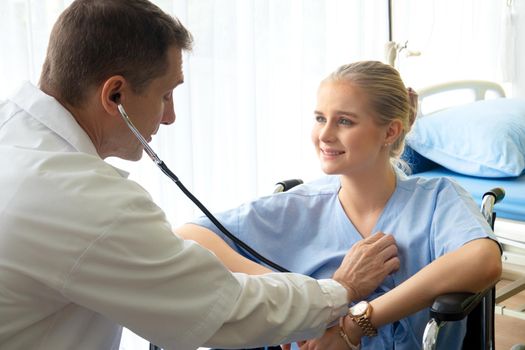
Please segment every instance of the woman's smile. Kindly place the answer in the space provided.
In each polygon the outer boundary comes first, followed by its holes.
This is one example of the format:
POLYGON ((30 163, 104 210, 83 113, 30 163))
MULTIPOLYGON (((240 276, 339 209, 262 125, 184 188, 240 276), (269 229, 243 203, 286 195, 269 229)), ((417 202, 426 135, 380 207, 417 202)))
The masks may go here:
POLYGON ((321 148, 321 152, 324 158, 335 158, 345 153, 346 152, 333 149, 325 148, 321 148))

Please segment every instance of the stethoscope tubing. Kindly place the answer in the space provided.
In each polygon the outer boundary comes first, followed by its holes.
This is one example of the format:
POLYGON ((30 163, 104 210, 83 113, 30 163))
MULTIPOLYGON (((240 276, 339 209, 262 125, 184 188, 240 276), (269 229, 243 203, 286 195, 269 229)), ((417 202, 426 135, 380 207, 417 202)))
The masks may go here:
POLYGON ((268 259, 259 253, 243 241, 234 235, 222 225, 208 209, 186 188, 178 178, 157 155, 150 146, 131 121, 122 104, 118 104, 118 109, 127 126, 142 144, 146 153, 168 178, 170 178, 189 199, 200 209, 217 228, 242 249, 253 257, 259 260, 276 271, 283 272, 290 272, 290 271, 268 259))

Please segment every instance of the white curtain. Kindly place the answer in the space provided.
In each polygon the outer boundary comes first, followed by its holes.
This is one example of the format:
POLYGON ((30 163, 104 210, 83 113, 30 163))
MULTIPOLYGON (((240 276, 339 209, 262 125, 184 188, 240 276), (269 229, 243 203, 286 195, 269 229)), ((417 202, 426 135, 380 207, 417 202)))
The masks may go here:
MULTIPOLYGON (((270 193, 275 182, 289 178, 313 179, 321 174, 309 138, 317 87, 320 80, 340 64, 363 59, 383 60, 384 46, 388 38, 387 15, 387 0, 157 0, 157 5, 178 17, 195 36, 194 52, 185 55, 184 68, 185 82, 175 93, 176 123, 170 127, 163 127, 151 144, 157 153, 189 188, 213 211, 229 208, 253 197, 270 193)), ((502 81, 502 74, 498 61, 503 24, 505 0, 393 0, 393 40, 400 43, 408 42, 406 50, 400 52, 396 64, 408 85, 419 87, 447 80, 468 78, 502 81), (415 57, 404 57, 407 50, 420 51, 422 55, 415 57)), ((24 79, 37 83, 51 26, 59 14, 71 1, 49 0, 3 0, 0 5, 0 99, 7 98, 24 79)), ((177 226, 200 213, 146 157, 138 163, 132 163, 111 159, 112 163, 132 172, 131 177, 143 185, 166 212, 169 219, 177 226)), ((127 349, 144 348, 142 342, 126 336, 122 347, 127 349)))
POLYGON ((398 67, 402 73, 405 80, 416 87, 420 87, 451 80, 464 79, 483 79, 499 82, 503 81, 501 56, 507 53, 501 52, 503 44, 507 39, 504 29, 507 12, 507 0, 393 0, 394 6, 394 40, 403 43, 408 40, 408 48, 422 52, 421 56, 407 58, 404 50, 401 54, 398 67))

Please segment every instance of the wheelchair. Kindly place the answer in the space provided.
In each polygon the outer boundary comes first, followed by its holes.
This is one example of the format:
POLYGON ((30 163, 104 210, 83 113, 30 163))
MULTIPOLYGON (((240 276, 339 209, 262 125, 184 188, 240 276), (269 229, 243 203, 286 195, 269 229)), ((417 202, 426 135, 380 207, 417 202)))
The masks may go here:
MULTIPOLYGON (((495 349, 494 339, 495 339, 494 329, 495 287, 493 286, 479 293, 453 293, 442 295, 436 298, 430 309, 430 319, 427 324, 423 335, 422 346, 424 350, 435 350, 440 328, 448 322, 460 321, 466 318, 467 325, 462 347, 463 350, 491 350, 495 349)), ((482 196, 481 213, 493 229, 496 216, 493 206, 504 198, 506 192, 501 188, 493 188, 482 196)), ((274 193, 284 192, 304 182, 300 178, 278 182, 275 186, 274 193)), ((264 347, 236 350, 281 350, 281 346, 269 346, 264 347)), ((161 350, 157 346, 150 344, 150 350, 161 350)), ((211 349, 215 350, 224 350, 222 349, 211 349)))

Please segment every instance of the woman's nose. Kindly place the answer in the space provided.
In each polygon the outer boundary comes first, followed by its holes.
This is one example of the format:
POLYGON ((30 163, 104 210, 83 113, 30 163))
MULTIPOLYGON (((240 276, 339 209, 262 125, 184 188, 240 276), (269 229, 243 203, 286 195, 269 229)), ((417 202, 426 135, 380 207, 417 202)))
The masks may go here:
POLYGON ((328 123, 326 124, 324 124, 319 131, 319 140, 323 142, 329 142, 335 139, 335 133, 332 126, 328 123))

